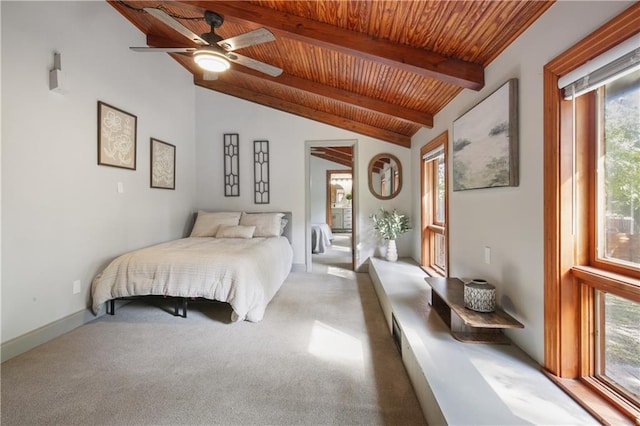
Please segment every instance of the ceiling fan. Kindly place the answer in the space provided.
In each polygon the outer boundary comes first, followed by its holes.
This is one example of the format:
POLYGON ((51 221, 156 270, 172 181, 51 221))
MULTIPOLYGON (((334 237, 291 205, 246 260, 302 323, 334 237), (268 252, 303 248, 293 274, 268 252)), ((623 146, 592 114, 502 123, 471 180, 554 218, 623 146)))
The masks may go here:
POLYGON ((225 20, 218 14, 210 11, 205 11, 204 18, 211 28, 210 32, 199 36, 181 24, 165 12, 157 8, 145 7, 144 10, 158 20, 164 23, 200 46, 201 47, 131 47, 130 49, 137 52, 192 53, 194 60, 205 72, 204 79, 213 80, 217 79, 217 73, 226 71, 230 66, 230 61, 264 73, 271 76, 276 77, 282 73, 282 69, 236 53, 235 50, 275 40, 275 35, 265 28, 256 29, 230 38, 224 39, 215 33, 215 29, 221 26, 225 20))

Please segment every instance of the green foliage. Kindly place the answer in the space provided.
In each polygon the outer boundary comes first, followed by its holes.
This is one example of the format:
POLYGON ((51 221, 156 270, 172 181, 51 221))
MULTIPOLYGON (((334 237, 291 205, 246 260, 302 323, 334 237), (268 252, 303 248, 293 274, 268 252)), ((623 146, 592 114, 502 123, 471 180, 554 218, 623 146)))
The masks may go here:
POLYGON ((389 240, 394 240, 401 235, 411 229, 408 217, 403 214, 399 214, 395 208, 392 212, 390 212, 381 207, 379 214, 372 214, 371 217, 374 223, 374 227, 383 238, 389 240))
POLYGON ((605 184, 608 192, 607 197, 610 201, 607 212, 624 216, 633 216, 637 221, 640 195, 640 127, 638 123, 639 111, 637 98, 634 99, 633 95, 638 96, 636 92, 626 92, 607 99, 605 110, 605 139, 606 143, 605 184))
POLYGON ((603 334, 605 345, 605 374, 636 395, 640 394, 640 382, 634 377, 640 363, 640 351, 638 351, 640 339, 638 329, 640 322, 640 304, 618 296, 607 294, 605 298, 605 327, 603 334))

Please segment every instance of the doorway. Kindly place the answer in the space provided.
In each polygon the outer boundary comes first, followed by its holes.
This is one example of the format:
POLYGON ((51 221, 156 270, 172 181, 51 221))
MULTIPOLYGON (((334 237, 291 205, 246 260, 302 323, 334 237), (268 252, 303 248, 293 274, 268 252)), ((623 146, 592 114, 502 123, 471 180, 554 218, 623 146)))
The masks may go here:
POLYGON ((324 253, 315 253, 312 249, 312 261, 316 264, 338 267, 353 270, 353 259, 351 254, 353 243, 352 233, 353 227, 353 177, 352 168, 335 170, 326 170, 326 200, 325 213, 330 235, 330 244, 324 253))
POLYGON ((307 231, 306 258, 306 271, 322 272, 328 268, 335 267, 354 271, 355 261, 355 247, 357 222, 357 174, 354 160, 356 152, 355 140, 345 141, 308 141, 306 146, 308 183, 306 194, 307 201, 306 224, 307 231))

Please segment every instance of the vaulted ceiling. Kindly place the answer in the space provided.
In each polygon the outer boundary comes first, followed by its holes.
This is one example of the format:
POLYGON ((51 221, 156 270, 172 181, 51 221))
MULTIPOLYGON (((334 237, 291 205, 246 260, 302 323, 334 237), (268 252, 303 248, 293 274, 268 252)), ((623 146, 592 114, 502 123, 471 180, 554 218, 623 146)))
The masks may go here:
POLYGON ((197 47, 201 46, 143 8, 156 8, 198 36, 212 30, 204 18, 205 11, 213 11, 225 20, 215 33, 226 39, 260 28, 267 28, 276 39, 236 50, 251 66, 251 58, 283 69, 280 75, 272 76, 233 62, 230 69, 211 79, 195 64, 191 53, 138 53, 143 54, 170 54, 192 74, 196 85, 405 147, 409 147, 411 138, 421 127, 433 127, 433 117, 462 90, 480 90, 484 85, 484 68, 551 5, 551 1, 434 1, 358 0, 311 1, 272 0, 238 1, 108 1, 119 12, 146 35, 148 47, 197 47))

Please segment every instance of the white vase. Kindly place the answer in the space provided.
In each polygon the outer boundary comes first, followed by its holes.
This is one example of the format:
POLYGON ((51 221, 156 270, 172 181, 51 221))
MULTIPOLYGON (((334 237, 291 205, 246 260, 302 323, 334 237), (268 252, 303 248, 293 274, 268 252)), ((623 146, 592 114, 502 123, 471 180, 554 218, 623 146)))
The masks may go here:
POLYGON ((392 262, 396 262, 398 258, 397 248, 396 245, 396 241, 392 239, 389 239, 387 245, 387 249, 385 259, 388 261, 392 262))

